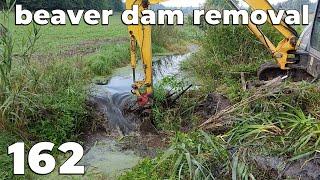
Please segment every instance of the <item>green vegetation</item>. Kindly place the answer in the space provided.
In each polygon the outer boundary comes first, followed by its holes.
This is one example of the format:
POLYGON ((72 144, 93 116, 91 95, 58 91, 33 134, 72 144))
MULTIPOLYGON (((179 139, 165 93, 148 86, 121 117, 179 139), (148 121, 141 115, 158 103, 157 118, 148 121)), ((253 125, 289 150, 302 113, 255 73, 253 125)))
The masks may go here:
MULTIPOLYGON (((122 43, 127 42, 127 30, 126 26, 121 23, 119 14, 114 14, 116 15, 110 17, 110 24, 107 26, 103 26, 99 25, 95 26, 88 26, 85 22, 81 22, 80 24, 76 26, 69 24, 62 26, 57 26, 51 25, 41 26, 40 36, 38 42, 35 46, 35 56, 38 56, 39 59, 52 59, 57 58, 57 56, 63 57, 69 56, 86 55, 94 52, 104 45, 113 43, 114 44, 118 42, 122 43)), ((19 48, 22 46, 26 39, 26 35, 30 30, 33 26, 17 26, 11 27, 15 40, 15 51, 18 52, 19 48)), ((14 17, 11 13, 10 20, 12 25, 14 21, 14 17)))
MULTIPOLYGON (((26 9, 31 10, 36 10, 41 9, 52 10, 59 9, 66 10, 75 9, 73 10, 82 9, 94 9, 98 10, 107 9, 112 9, 115 11, 121 11, 123 8, 123 4, 121 0, 94 0, 88 1, 80 0, 74 1, 76 0, 58 0, 54 1, 46 0, 16 0, 17 5, 18 4, 22 4, 26 9)), ((0 8, 2 8, 4 4, 0 3, 0 8)))
POLYGON ((194 114, 197 103, 201 97, 195 93, 194 94, 190 93, 186 95, 182 96, 179 101, 184 103, 179 103, 175 106, 172 106, 172 102, 167 102, 166 96, 168 96, 167 89, 171 89, 171 93, 177 92, 181 92, 189 85, 182 81, 177 79, 175 76, 168 76, 155 86, 154 102, 153 107, 153 119, 156 125, 159 130, 168 131, 179 131, 184 129, 187 130, 194 126, 198 122, 198 118, 194 114))
POLYGON ((168 54, 168 50, 172 53, 176 53, 180 54, 185 52, 189 50, 187 46, 188 42, 191 38, 186 36, 189 31, 184 31, 183 29, 185 28, 178 28, 174 26, 168 26, 170 25, 166 26, 157 26, 153 27, 152 34, 152 40, 153 44, 152 48, 154 53, 156 53, 156 55, 166 55, 167 52, 168 54))
MULTIPOLYGON (((320 151, 320 90, 317 84, 286 82, 243 91, 240 73, 244 71, 246 80, 256 80, 256 70, 262 62, 270 61, 271 57, 267 51, 245 27, 225 26, 208 27, 204 24, 201 30, 195 29, 188 26, 182 28, 163 26, 155 27, 153 33, 153 49, 156 54, 165 54, 169 52, 185 52, 187 41, 198 43, 202 48, 186 62, 182 66, 185 71, 196 77, 196 81, 199 89, 191 90, 173 105, 166 103, 167 90, 169 86, 174 91, 182 91, 187 85, 174 77, 167 77, 156 85, 155 102, 153 108, 154 121, 157 128, 171 135, 170 147, 153 159, 145 159, 131 171, 123 175, 120 179, 231 179, 270 179, 262 171, 253 165, 252 156, 281 156, 292 162, 305 158, 309 159, 320 151), (199 105, 209 93, 219 93, 228 97, 233 105, 206 120, 199 112, 199 105), (225 126, 222 132, 217 125, 225 126)), ((58 144, 68 141, 78 141, 85 130, 92 129, 96 119, 92 117, 92 109, 86 105, 88 94, 88 86, 96 76, 107 78, 115 68, 129 64, 129 46, 126 27, 122 24, 118 15, 112 16, 110 26, 89 26, 84 23, 78 26, 52 26, 38 27, 34 25, 26 27, 13 27, 12 14, 3 11, 2 27, 0 29, 0 170, 0 179, 12 179, 12 159, 7 156, 7 146, 18 141, 23 141, 29 144, 40 141, 48 141, 58 144)), ((276 42, 280 39, 279 35, 266 26, 263 30, 276 42)), ((214 0, 210 5, 222 2, 214 0)), ((37 1, 42 7, 44 1, 37 1)))
MULTIPOLYGON (((128 49, 128 44, 125 40, 118 40, 126 36, 126 28, 114 19, 115 27, 110 27, 110 31, 102 27, 99 32, 99 30, 83 24, 78 27, 79 31, 75 30, 69 25, 64 28, 65 33, 61 33, 61 27, 48 26, 43 28, 34 26, 16 28, 11 25, 12 21, 8 21, 7 28, 2 29, 8 33, 3 37, 2 44, 4 61, 2 67, 4 72, 1 81, 2 88, 4 93, 1 97, 1 124, 4 129, 11 128, 10 124, 14 123, 19 131, 23 131, 25 137, 47 140, 58 144, 68 139, 73 140, 83 129, 84 123, 88 123, 89 111, 85 104, 86 99, 88 96, 86 87, 90 82, 94 75, 110 75, 112 67, 118 67, 124 64, 124 61, 128 59, 128 55, 119 59, 117 56, 111 56, 111 59, 104 59, 113 52, 123 52, 128 49), (106 61, 109 63, 104 66, 106 73, 102 74, 96 71, 94 64, 106 61), (105 37, 100 41, 91 40, 95 33, 95 39, 105 37)), ((4 21, 9 20, 9 14, 7 14, 4 21)))
MULTIPOLYGON (((155 103, 154 111, 156 126, 163 130, 174 132, 175 136, 171 140, 170 148, 152 160, 148 159, 144 160, 136 168, 124 175, 121 179, 148 179, 152 176, 156 179, 273 179, 269 172, 255 166, 254 158, 259 156, 268 157, 283 157, 289 164, 300 160, 306 163, 316 157, 320 148, 320 138, 319 129, 320 125, 319 112, 320 95, 319 83, 312 84, 305 82, 288 82, 277 83, 248 90, 244 90, 241 83, 241 73, 244 73, 246 81, 257 81, 256 72, 260 65, 266 62, 272 61, 271 55, 261 43, 250 33, 246 27, 238 26, 211 26, 203 25, 202 29, 205 33, 199 33, 199 42, 201 49, 188 61, 183 64, 182 68, 190 74, 196 76, 197 84, 200 88, 188 93, 174 106, 169 109, 161 103, 166 96, 164 89, 169 82, 171 87, 180 88, 182 83, 176 82, 175 78, 165 80, 157 86, 156 98, 160 103, 155 103), (207 119, 201 119, 196 109, 197 105, 203 101, 203 96, 209 93, 219 93, 228 97, 233 105, 207 119), (187 123, 190 128, 185 128, 187 123), (206 133, 199 129, 207 130, 206 133)), ((263 31, 275 42, 279 42, 281 36, 268 26, 264 26, 263 31)), ((213 5, 226 6, 220 1, 211 0, 213 5)))
POLYGON ((13 134, 6 132, 0 132, 0 168, 1 166, 0 175, 1 179, 10 179, 12 176, 13 171, 13 167, 9 165, 13 164, 13 160, 7 155, 7 149, 3 147, 7 147, 16 142, 17 138, 13 134))
MULTIPOLYGON (((73 26, 69 24, 65 26, 47 26, 39 27, 35 25, 25 26, 14 26, 13 16, 10 10, 1 12, 0 45, 0 150, 0 179, 12 179, 12 165, 11 158, 7 154, 7 147, 15 142, 22 141, 28 144, 43 141, 49 141, 58 145, 68 141, 81 141, 80 137, 86 130, 93 130, 96 118, 92 116, 92 107, 85 105, 88 98, 88 87, 93 79, 98 76, 105 78, 110 75, 115 68, 129 64, 129 39, 127 33, 127 27, 121 23, 119 13, 110 18, 110 26, 90 26, 82 23, 78 26, 73 26)), ((172 50, 171 47, 163 47, 164 44, 160 44, 154 53, 166 53, 172 50)), ((161 34, 166 28, 155 31, 161 34)))
MULTIPOLYGON (((176 129, 176 134, 171 141, 171 147, 156 159, 144 161, 132 171, 124 175, 122 179, 133 179, 137 178, 148 179, 148 174, 152 174, 157 179, 156 177, 172 179, 204 179, 208 177, 211 179, 221 179, 233 177, 244 178, 255 177, 259 179, 272 178, 267 176, 269 172, 265 172, 266 176, 260 171, 256 171, 252 158, 259 155, 270 156, 280 156, 288 158, 289 163, 300 159, 311 158, 315 154, 319 152, 319 144, 320 140, 319 127, 320 123, 317 119, 320 110, 318 105, 319 99, 319 89, 316 85, 303 82, 299 83, 292 83, 288 82, 283 84, 269 87, 265 89, 252 90, 242 98, 242 100, 215 117, 215 122, 228 122, 232 119, 231 125, 227 131, 221 132, 210 129, 214 134, 208 134, 198 130, 193 130, 183 133, 176 129)), ((179 103, 178 108, 170 110, 175 118, 169 119, 172 121, 160 122, 156 122, 163 126, 168 123, 181 127, 181 124, 176 120, 180 116, 174 113, 179 112, 179 108, 182 104, 186 104, 184 99, 179 103)), ((207 124, 206 127, 212 127, 217 124, 207 124)), ((188 96, 189 100, 193 97, 188 96)), ((192 99, 196 102, 197 98, 192 99)), ((165 115, 170 113, 164 112, 165 115)))

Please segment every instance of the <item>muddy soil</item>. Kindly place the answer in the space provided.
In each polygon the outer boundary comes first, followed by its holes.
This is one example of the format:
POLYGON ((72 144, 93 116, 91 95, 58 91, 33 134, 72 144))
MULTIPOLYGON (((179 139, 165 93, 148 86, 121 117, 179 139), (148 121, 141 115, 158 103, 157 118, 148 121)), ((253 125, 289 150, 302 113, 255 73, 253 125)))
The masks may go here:
POLYGON ((161 150, 166 148, 168 144, 168 135, 164 133, 158 132, 152 124, 150 119, 142 117, 138 114, 132 113, 127 113, 123 111, 129 105, 128 101, 133 103, 134 100, 132 96, 128 94, 121 94, 123 95, 116 94, 113 99, 122 99, 122 101, 118 102, 114 100, 109 101, 108 98, 96 97, 91 98, 91 104, 95 104, 95 106, 101 118, 105 120, 100 126, 97 131, 93 133, 88 132, 85 139, 86 143, 86 151, 90 151, 90 148, 97 142, 102 141, 106 139, 114 140, 117 142, 115 146, 117 146, 120 151, 128 151, 126 150, 134 151, 137 156, 142 157, 155 157, 157 151, 161 150), (122 104, 125 100, 126 103, 122 104))
POLYGON ((101 39, 84 41, 71 47, 67 47, 61 49, 69 49, 65 51, 64 51, 59 54, 59 57, 64 57, 83 56, 88 55, 93 53, 97 51, 101 46, 106 44, 123 43, 128 42, 128 38, 118 38, 116 39, 101 39))
POLYGON ((204 119, 206 120, 208 119, 212 116, 223 110, 232 105, 230 100, 226 97, 220 94, 211 93, 206 96, 205 100, 200 103, 196 108, 196 110, 197 114, 201 116, 203 120, 204 119))
MULTIPOLYGON (((196 114, 203 120, 198 124, 200 125, 207 121, 210 118, 217 114, 226 109, 232 105, 231 101, 226 97, 223 95, 215 93, 211 93, 206 96, 205 100, 204 100, 195 108, 196 114)), ((225 117, 220 119, 215 120, 210 127, 210 130, 205 127, 203 127, 203 129, 217 135, 222 134, 223 134, 229 130, 232 126, 234 121, 230 118, 225 117)))
POLYGON ((145 157, 155 157, 159 151, 167 148, 168 139, 166 134, 160 133, 153 134, 140 131, 140 126, 142 123, 138 116, 131 114, 126 115, 121 109, 125 106, 123 102, 133 100, 132 96, 128 94, 119 94, 111 95, 109 94, 104 97, 95 96, 91 97, 90 102, 96 109, 96 113, 102 121, 97 125, 95 132, 90 131, 85 136, 85 154, 81 164, 86 166, 88 172, 97 171, 110 179, 114 179, 135 166, 145 157), (123 101, 116 101, 120 98, 123 101))
POLYGON ((80 57, 92 54, 98 51, 103 45, 108 44, 123 43, 128 42, 128 38, 118 38, 114 39, 103 39, 91 40, 83 41, 70 47, 70 46, 65 47, 61 47, 61 49, 68 49, 58 53, 54 53, 36 54, 33 55, 33 59, 44 61, 47 61, 56 58, 56 59, 63 58, 80 57))
POLYGON ((255 156, 251 158, 252 162, 260 169, 263 171, 268 172, 269 175, 271 179, 294 179, 315 180, 319 180, 320 178, 320 159, 319 161, 320 156, 311 158, 309 159, 301 159, 297 161, 291 162, 290 162, 284 158, 274 157, 255 156))

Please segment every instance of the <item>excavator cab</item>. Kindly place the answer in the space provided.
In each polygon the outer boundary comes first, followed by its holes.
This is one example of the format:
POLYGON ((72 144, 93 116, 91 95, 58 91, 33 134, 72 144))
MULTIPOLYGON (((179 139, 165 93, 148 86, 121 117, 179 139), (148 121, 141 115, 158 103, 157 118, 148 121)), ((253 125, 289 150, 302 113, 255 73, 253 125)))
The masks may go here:
POLYGON ((309 43, 311 44, 310 49, 311 47, 310 51, 311 53, 315 53, 315 56, 320 57, 320 27, 320 3, 318 3, 319 5, 318 5, 313 26, 311 42, 309 43))
POLYGON ((312 35, 311 47, 316 50, 319 51, 320 51, 320 3, 319 3, 317 12, 314 23, 312 35))
POLYGON ((317 11, 316 12, 315 17, 311 34, 310 46, 307 46, 307 52, 309 52, 309 61, 308 72, 314 76, 315 78, 319 78, 320 74, 320 3, 318 3, 317 11))
POLYGON ((308 79, 317 80, 320 76, 320 7, 320 3, 318 3, 317 10, 315 13, 314 20, 309 26, 305 28, 304 32, 301 35, 297 45, 297 50, 295 53, 297 57, 293 64, 290 64, 288 67, 292 69, 296 69, 294 73, 296 73, 295 76, 298 77, 298 80, 304 79, 308 79), (302 70, 300 72, 300 74, 298 70, 302 70), (305 72, 306 73, 301 73, 301 72, 305 72), (309 78, 306 77, 309 76, 309 78))

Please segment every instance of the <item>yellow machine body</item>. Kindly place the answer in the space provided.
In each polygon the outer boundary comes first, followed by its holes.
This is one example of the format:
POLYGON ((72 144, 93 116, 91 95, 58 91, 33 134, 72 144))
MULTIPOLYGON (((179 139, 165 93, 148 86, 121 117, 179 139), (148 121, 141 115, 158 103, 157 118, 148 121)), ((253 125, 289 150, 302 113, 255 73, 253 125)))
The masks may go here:
MULTIPOLYGON (((143 25, 140 23, 137 25, 129 25, 128 30, 130 37, 130 43, 131 49, 130 47, 131 59, 131 66, 133 70, 134 83, 133 86, 133 94, 140 96, 145 95, 149 95, 153 93, 153 80, 152 57, 152 50, 151 29, 151 25, 143 25), (136 76, 135 73, 137 65, 137 52, 139 49, 144 71, 144 79, 140 80, 136 80, 136 76), (137 48, 137 44, 138 46, 140 48, 137 48)), ((141 11, 148 9, 151 4, 157 4, 164 1, 162 0, 126 0, 126 10, 132 10, 134 5, 138 5, 139 9, 139 20, 141 17, 141 11)))
MULTIPOLYGON (((251 31, 267 48, 273 55, 274 58, 276 59, 280 69, 284 70, 288 69, 287 66, 290 62, 287 61, 289 52, 292 51, 296 50, 296 46, 298 38, 296 32, 289 26, 283 21, 278 25, 272 25, 275 29, 279 31, 284 37, 284 39, 275 46, 265 34, 260 30, 258 26, 250 22, 248 25, 248 27, 251 31)), ((253 10, 263 10, 267 12, 269 10, 273 10, 273 8, 271 4, 266 0, 244 0, 251 8, 253 10)), ((269 21, 270 24, 270 18, 268 21, 269 21)))
MULTIPOLYGON (((151 30, 151 26, 149 25, 144 25, 141 24, 137 25, 129 25, 128 29, 129 31, 131 48, 130 53, 131 51, 131 64, 133 71, 134 80, 133 89, 133 93, 138 96, 139 96, 146 93, 151 94, 152 92, 152 61, 151 30), (136 80, 135 72, 137 65, 137 46, 135 45, 139 45, 140 53, 145 75, 144 79, 139 81, 136 80)), ((126 3, 126 9, 132 9, 134 4, 139 6, 139 13, 140 15, 142 11, 146 9, 146 5, 145 7, 143 3, 143 0, 127 0, 126 3)))

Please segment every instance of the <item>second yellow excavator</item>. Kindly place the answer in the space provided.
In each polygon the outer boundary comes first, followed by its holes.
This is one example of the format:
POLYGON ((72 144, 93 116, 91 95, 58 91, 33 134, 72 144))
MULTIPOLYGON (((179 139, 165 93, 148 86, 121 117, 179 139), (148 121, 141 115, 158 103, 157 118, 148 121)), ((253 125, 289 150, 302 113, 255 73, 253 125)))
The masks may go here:
MULTIPOLYGON (((300 36, 295 29, 288 25, 283 21, 278 25, 270 25, 283 35, 284 39, 275 46, 263 32, 259 26, 249 23, 248 27, 253 34, 265 45, 276 61, 276 63, 272 62, 262 65, 258 72, 258 76, 260 80, 270 80, 277 77, 287 75, 297 81, 311 79, 318 79, 320 72, 320 51, 319 47, 320 41, 320 29, 319 25, 320 19, 319 7, 318 6, 313 23, 308 26, 300 36)), ((263 11, 273 10, 272 5, 266 0, 244 0, 251 8, 253 10, 265 10, 263 11)), ((235 8, 239 10, 239 8, 234 1, 230 1, 235 8)))
MULTIPOLYGON (((296 80, 301 80, 310 79, 317 80, 320 76, 320 12, 319 1, 313 22, 305 29, 303 33, 299 36, 295 29, 288 25, 283 21, 278 25, 272 25, 276 30, 282 34, 284 38, 275 46, 263 32, 259 26, 249 23, 248 27, 252 33, 256 36, 261 43, 265 45, 272 55, 276 62, 272 62, 262 65, 258 73, 259 80, 270 80, 277 77, 287 75, 296 80)), ((151 27, 148 25, 135 25, 129 26, 129 34, 131 38, 131 63, 133 71, 134 82, 132 91, 138 98, 139 105, 143 106, 147 104, 153 92, 152 75, 152 58, 151 35, 151 27), (137 81, 135 77, 136 61, 136 48, 139 44, 141 57, 143 63, 145 76, 143 80, 137 81)), ((160 0, 126 0, 126 9, 132 9, 132 5, 138 5, 140 12, 146 9, 148 9, 151 4, 155 4, 161 2, 160 0)), ((273 10, 272 5, 266 0, 243 0, 249 5, 252 10, 265 10, 263 11, 273 10)), ((237 9, 239 9, 238 4, 231 0, 230 3, 237 9)))

